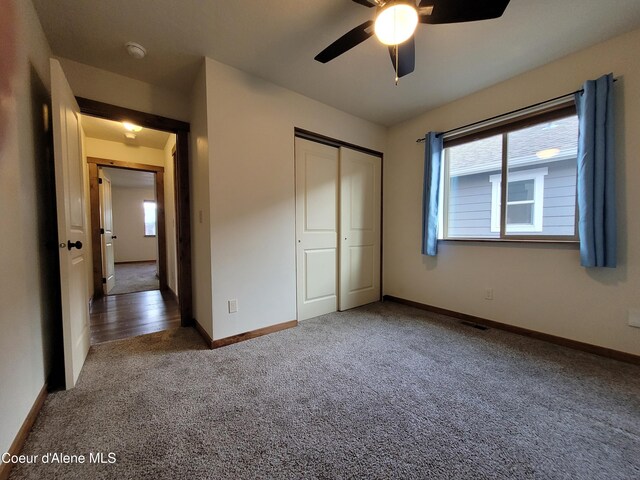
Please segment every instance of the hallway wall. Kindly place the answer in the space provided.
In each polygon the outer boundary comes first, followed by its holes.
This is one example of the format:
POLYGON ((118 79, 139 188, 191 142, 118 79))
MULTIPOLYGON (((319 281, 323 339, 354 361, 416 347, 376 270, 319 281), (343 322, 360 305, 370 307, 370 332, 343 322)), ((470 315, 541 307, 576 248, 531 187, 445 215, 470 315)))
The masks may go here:
POLYGON ((39 176, 49 157, 42 151, 43 143, 42 104, 32 91, 41 91, 48 97, 50 90, 49 59, 51 52, 31 1, 3 2, 0 23, 3 35, 0 44, 0 55, 15 55, 15 71, 2 71, 0 82, 0 205, 7 209, 0 218, 0 236, 4 244, 13 248, 0 248, 0 328, 0 454, 7 451, 46 381, 52 365, 52 344, 55 307, 49 303, 51 282, 46 283, 47 265, 52 253, 44 250, 47 219, 44 193, 39 176), (15 26, 16 30, 13 40, 10 32, 15 26))
POLYGON ((113 210, 113 223, 114 233, 117 237, 114 241, 114 254, 116 263, 124 262, 145 261, 157 260, 157 236, 149 237, 144 236, 144 218, 143 201, 148 200, 155 201, 155 188, 135 188, 112 186, 113 210))

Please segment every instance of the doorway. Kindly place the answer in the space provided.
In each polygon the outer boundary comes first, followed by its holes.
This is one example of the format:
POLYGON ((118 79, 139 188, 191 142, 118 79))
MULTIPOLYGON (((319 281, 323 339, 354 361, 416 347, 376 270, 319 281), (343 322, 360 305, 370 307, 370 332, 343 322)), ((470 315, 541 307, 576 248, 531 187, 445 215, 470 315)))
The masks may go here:
MULTIPOLYGON (((184 122, 100 102, 80 97, 76 97, 81 113, 85 116, 107 119, 117 122, 129 122, 141 127, 175 134, 176 143, 174 152, 175 158, 174 180, 175 217, 170 225, 175 233, 174 237, 176 242, 175 253, 175 271, 169 271, 169 278, 175 278, 175 291, 179 296, 180 325, 185 326, 193 326, 191 278, 191 229, 188 150, 189 124, 184 122)), ((162 269, 159 269, 159 275, 162 276, 162 269)), ((159 263, 163 257, 159 254, 159 263)), ((162 228, 159 223, 158 228, 162 228)))
POLYGON ((382 154, 296 130, 295 146, 297 305, 298 321, 337 311, 342 311, 380 300, 381 294, 381 193, 382 154))
POLYGON ((175 164, 176 134, 141 127, 134 124, 82 116, 83 142, 87 169, 93 270, 93 300, 90 313, 91 344, 99 343, 163 330, 180 324, 177 268, 177 262, 175 164))
MULTIPOLYGON (((182 326, 193 326, 191 283, 191 269, 188 141, 189 127, 188 123, 82 98, 75 97, 58 60, 50 59, 51 83, 51 107, 55 177, 56 215, 58 230, 58 245, 60 273, 60 293, 62 317, 62 332, 64 351, 65 388, 74 388, 90 347, 89 308, 92 299, 101 294, 101 290, 92 291, 94 286, 92 281, 94 265, 91 249, 95 232, 91 229, 90 210, 87 206, 90 193, 97 196, 97 188, 90 192, 82 123, 83 115, 120 122, 124 127, 126 122, 145 128, 155 129, 175 134, 176 167, 175 172, 176 181, 175 220, 177 263, 177 285, 180 292, 179 321, 182 326)), ((104 297, 100 298, 116 298, 124 296, 104 297)), ((100 264, 97 269, 103 271, 100 264)))
POLYGON ((159 237, 167 234, 157 228, 158 222, 157 217, 158 207, 156 185, 156 176, 154 172, 98 166, 98 183, 99 198, 102 268, 104 276, 102 286, 104 295, 118 295, 143 291, 160 290, 158 252, 159 237))

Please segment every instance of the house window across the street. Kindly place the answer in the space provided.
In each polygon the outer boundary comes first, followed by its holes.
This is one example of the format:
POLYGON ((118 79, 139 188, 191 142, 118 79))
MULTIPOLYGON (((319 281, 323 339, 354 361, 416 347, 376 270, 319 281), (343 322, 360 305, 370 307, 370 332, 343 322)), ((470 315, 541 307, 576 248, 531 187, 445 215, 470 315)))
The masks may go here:
MULTIPOLYGON (((544 179, 548 172, 548 167, 529 169, 510 173, 508 178, 506 218, 506 233, 537 232, 543 232, 544 184, 544 179)), ((500 232, 501 226, 501 173, 489 177, 492 188, 491 215, 491 232, 500 232)))

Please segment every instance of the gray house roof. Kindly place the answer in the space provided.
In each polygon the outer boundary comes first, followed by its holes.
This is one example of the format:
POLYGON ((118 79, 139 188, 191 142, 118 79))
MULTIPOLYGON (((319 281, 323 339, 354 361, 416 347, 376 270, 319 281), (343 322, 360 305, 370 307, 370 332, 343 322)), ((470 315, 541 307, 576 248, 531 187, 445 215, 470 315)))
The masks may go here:
MULTIPOLYGON (((508 133, 509 166, 539 165, 577 157, 578 121, 576 115, 508 133), (559 149, 558 153, 552 157, 547 159, 538 158, 537 153, 548 149, 559 149)), ((449 170, 450 176, 459 176, 500 170, 502 161, 501 154, 502 135, 496 136, 449 148, 449 170)))

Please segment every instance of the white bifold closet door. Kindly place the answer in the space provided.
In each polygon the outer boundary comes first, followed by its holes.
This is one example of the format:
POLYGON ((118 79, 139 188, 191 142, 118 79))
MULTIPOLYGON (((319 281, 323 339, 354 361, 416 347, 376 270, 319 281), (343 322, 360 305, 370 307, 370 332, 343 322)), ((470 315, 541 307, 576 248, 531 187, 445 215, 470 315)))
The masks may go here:
POLYGON ((381 158, 346 148, 338 148, 303 139, 295 138, 296 189, 297 300, 299 321, 324 314, 355 307, 380 300, 380 250, 381 158))
POLYGON ((340 150, 340 255, 339 259, 340 271, 339 308, 342 311, 380 300, 381 281, 380 277, 381 267, 381 158, 343 147, 340 150))
POLYGON ((297 261, 297 291, 298 321, 336 311, 338 304, 338 280, 337 276, 338 254, 338 193, 339 149, 303 139, 295 138, 296 185, 296 229, 297 261))

